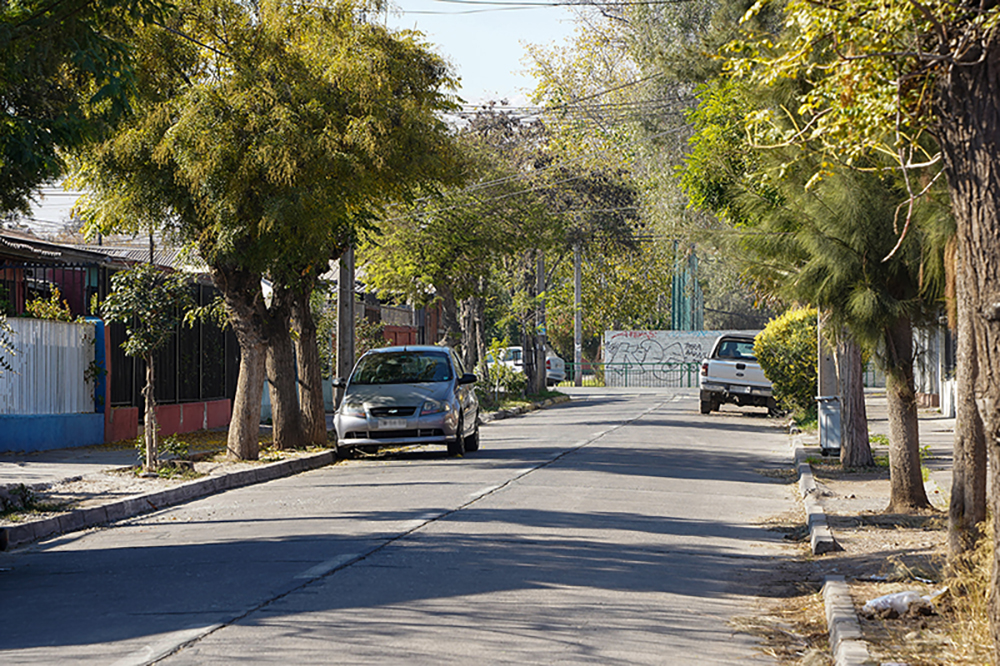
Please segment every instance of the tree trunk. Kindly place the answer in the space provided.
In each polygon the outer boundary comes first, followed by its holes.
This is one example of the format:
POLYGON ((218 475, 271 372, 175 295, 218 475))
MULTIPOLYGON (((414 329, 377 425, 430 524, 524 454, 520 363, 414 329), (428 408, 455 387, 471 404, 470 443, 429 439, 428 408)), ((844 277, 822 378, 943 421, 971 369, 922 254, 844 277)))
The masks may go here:
POLYGON ((445 332, 438 343, 452 347, 456 347, 462 339, 462 332, 460 320, 459 306, 455 299, 454 294, 449 285, 434 285, 440 298, 441 314, 441 322, 445 332))
POLYGON ((873 467, 874 463, 869 438, 865 403, 861 349, 855 341, 846 331, 842 331, 835 349, 836 363, 840 389, 842 433, 841 453, 840 458, 842 466, 846 468, 873 467))
MULTIPOLYGON (((954 558, 973 546, 979 535, 978 525, 986 519, 986 487, 987 458, 984 425, 975 400, 975 388, 978 372, 978 356, 974 343, 972 330, 974 313, 970 310, 968 300, 961 300, 956 305, 957 332, 956 387, 956 417, 953 450, 952 487, 949 508, 949 523, 948 544, 949 558, 954 558)), ((964 277, 960 268, 956 273, 956 281, 960 285, 964 277)))
POLYGON ((258 273, 227 266, 219 265, 210 267, 214 283, 222 292, 228 315, 240 348, 240 365, 227 442, 229 457, 241 460, 256 460, 259 456, 259 437, 262 393, 265 380, 266 334, 264 327, 265 308, 258 273))
POLYGON ((473 296, 462 301, 461 306, 462 342, 461 348, 463 361, 468 372, 476 372, 484 359, 486 354, 485 334, 483 322, 485 316, 483 299, 479 296, 473 296))
POLYGON ((308 291, 297 290, 292 293, 292 326, 297 335, 294 342, 298 374, 298 392, 299 404, 302 411, 302 423, 306 441, 312 444, 322 446, 327 444, 326 416, 325 415, 321 368, 316 326, 310 306, 311 287, 308 291))
POLYGON ((958 380, 972 382, 972 390, 981 417, 993 472, 991 494, 994 529, 994 560, 989 607, 991 631, 994 645, 994 661, 1000 663, 1000 480, 997 473, 1000 460, 1000 303, 1000 184, 1000 169, 996 169, 1000 146, 1000 116, 997 112, 997 101, 1000 97, 1000 39, 994 30, 970 53, 969 62, 952 64, 938 80, 936 112, 938 120, 937 140, 942 150, 956 224, 959 261, 958 308, 967 308, 969 326, 958 332, 971 338, 972 349, 976 350, 976 361, 957 362, 958 380), (972 362, 977 368, 975 378, 967 377, 972 362))
POLYGON ((272 303, 267 313, 266 326, 267 343, 266 360, 266 369, 271 407, 273 428, 273 445, 280 449, 301 447, 305 442, 305 438, 299 406, 295 372, 296 364, 290 332, 291 294, 287 288, 275 284, 272 293, 272 303))
MULTIPOLYGON (((522 367, 527 379, 526 394, 531 395, 540 393, 544 386, 538 386, 538 370, 536 354, 537 344, 535 313, 534 307, 530 307, 527 311, 521 313, 522 329, 522 367)), ((528 251, 525 255, 522 270, 522 285, 528 303, 533 303, 537 295, 536 269, 533 251, 528 251)))
POLYGON ((158 426, 155 409, 156 405, 155 396, 155 368, 153 355, 150 351, 146 356, 145 360, 146 368, 146 384, 143 390, 143 394, 145 399, 144 428, 145 460, 143 468, 144 472, 154 472, 158 467, 158 445, 159 441, 158 426))
POLYGON ((890 513, 905 513, 930 508, 923 483, 919 451, 919 433, 913 371, 912 324, 908 317, 900 317, 887 333, 886 346, 889 363, 887 374, 888 419, 890 431, 889 461, 890 465, 890 503, 886 510, 890 513))
MULTIPOLYGON (((476 367, 473 371, 483 372, 488 377, 488 370, 486 360, 488 349, 486 337, 485 314, 485 302, 483 297, 479 296, 476 300, 476 313, 474 341, 477 351, 477 358, 476 367)), ((479 283, 479 294, 485 293, 486 282, 484 278, 480 278, 479 283)))

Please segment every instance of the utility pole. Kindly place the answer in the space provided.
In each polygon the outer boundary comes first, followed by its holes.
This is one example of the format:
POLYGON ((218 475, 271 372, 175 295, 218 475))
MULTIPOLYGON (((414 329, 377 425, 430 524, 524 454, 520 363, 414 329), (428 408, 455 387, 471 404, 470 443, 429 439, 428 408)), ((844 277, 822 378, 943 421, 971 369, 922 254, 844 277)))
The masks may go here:
POLYGON ((538 304, 536 310, 536 360, 537 384, 539 393, 545 390, 547 386, 546 367, 546 319, 544 294, 545 290, 545 277, 544 254, 539 250, 537 257, 537 264, 536 291, 538 299, 538 304))
POLYGON ((574 375, 574 384, 578 387, 582 386, 582 280, 582 257, 581 246, 578 242, 574 248, 574 357, 573 361, 574 375))
MULTIPOLYGON (((336 376, 345 380, 349 378, 354 366, 355 341, 354 251, 353 246, 349 246, 342 255, 339 262, 338 297, 336 376)), ((343 389, 337 389, 336 402, 338 406, 343 397, 343 389)))

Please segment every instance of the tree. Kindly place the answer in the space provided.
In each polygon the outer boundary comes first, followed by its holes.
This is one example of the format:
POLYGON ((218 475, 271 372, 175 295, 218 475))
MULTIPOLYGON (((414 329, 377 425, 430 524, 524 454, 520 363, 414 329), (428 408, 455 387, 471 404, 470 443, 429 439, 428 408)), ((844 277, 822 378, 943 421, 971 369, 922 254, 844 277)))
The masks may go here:
POLYGON ((404 196, 414 187, 451 174, 450 143, 440 112, 452 106, 444 90, 452 84, 445 66, 412 32, 395 33, 360 19, 360 7, 350 2, 291 3, 184 0, 162 27, 137 34, 141 62, 139 94, 127 124, 102 144, 82 155, 78 179, 94 191, 89 212, 92 229, 128 228, 138 224, 159 226, 197 247, 222 295, 241 349, 240 372, 229 435, 229 453, 238 458, 256 459, 261 391, 266 374, 270 379, 277 445, 299 445, 302 441, 289 333, 292 301, 308 302, 318 267, 353 237, 358 219, 370 219, 391 197, 404 196), (274 298, 266 304, 259 282, 265 273, 274 283, 274 298))
POLYGON ((693 117, 700 129, 684 180, 692 199, 752 231, 740 240, 749 260, 747 269, 766 288, 788 299, 813 303, 829 312, 834 331, 846 330, 882 363, 887 372, 890 405, 892 493, 889 510, 905 511, 929 507, 920 476, 918 436, 913 378, 912 324, 935 314, 943 292, 943 249, 953 228, 946 209, 932 199, 913 209, 911 234, 893 251, 897 204, 907 198, 905 183, 895 178, 876 158, 855 156, 856 169, 835 165, 836 156, 824 154, 818 142, 792 145, 782 150, 756 148, 746 143, 741 110, 769 108, 780 105, 781 91, 722 81, 705 92, 705 103, 693 117))
POLYGON ((430 192, 386 219, 380 225, 379 233, 370 235, 361 249, 367 278, 378 290, 423 306, 440 302, 448 344, 462 343, 465 361, 474 368, 485 354, 485 328, 476 324, 483 322, 482 304, 499 265, 515 269, 519 286, 525 280, 525 254, 550 247, 559 236, 563 219, 547 210, 539 189, 544 187, 543 179, 534 172, 539 168, 538 147, 543 139, 542 128, 535 123, 522 123, 517 117, 502 111, 488 109, 477 113, 459 134, 458 141, 464 156, 464 183, 430 192))
MULTIPOLYGON (((986 514, 980 487, 985 481, 985 446, 1000 434, 1000 357, 995 353, 1000 337, 996 256, 1000 248, 1000 222, 996 208, 1000 195, 1000 177, 996 168, 999 129, 996 108, 1000 97, 993 65, 1000 51, 996 23, 1000 10, 996 4, 851 0, 820 4, 789 2, 786 39, 760 50, 759 67, 752 68, 758 78, 769 83, 788 76, 815 78, 815 86, 798 101, 807 115, 801 133, 837 148, 849 158, 876 150, 892 157, 907 183, 908 202, 915 202, 940 175, 946 175, 956 226, 957 334, 965 354, 958 368, 958 403, 964 417, 956 430, 950 548, 953 557, 975 540, 974 522, 986 514), (936 141, 928 144, 926 134, 931 133, 936 141)), ((1000 659, 1000 576, 994 575, 990 616, 996 654, 1000 659)), ((1000 497, 1000 475, 993 474, 992 501, 1000 497)), ((902 215, 901 236, 905 236, 909 215, 902 215)), ((1000 528, 1000 511, 993 511, 995 526, 1000 528)), ((1000 570, 1000 551, 998 547, 995 570, 1000 570)), ((993 532, 1000 545, 1000 529, 993 532)))
POLYGON ((146 382, 143 392, 145 404, 144 413, 144 439, 145 443, 144 470, 150 473, 158 468, 159 435, 155 409, 155 370, 154 355, 175 333, 184 313, 193 303, 186 277, 180 273, 167 273, 146 262, 115 273, 112 277, 112 290, 99 309, 107 321, 124 323, 127 337, 122 347, 126 354, 142 358, 146 367, 146 382))
POLYGON ((815 397, 817 358, 817 310, 813 308, 793 308, 771 321, 757 337, 754 343, 754 353, 768 379, 773 383, 774 398, 782 406, 793 411, 800 417, 815 415, 815 397))
POLYGON ((127 112, 133 83, 133 63, 127 37, 133 25, 158 19, 166 4, 160 0, 119 0, 99 2, 92 0, 26 0, 0 4, 0 105, 3 121, 0 125, 0 213, 28 210, 30 199, 38 186, 61 175, 63 165, 60 151, 78 146, 97 137, 127 112))

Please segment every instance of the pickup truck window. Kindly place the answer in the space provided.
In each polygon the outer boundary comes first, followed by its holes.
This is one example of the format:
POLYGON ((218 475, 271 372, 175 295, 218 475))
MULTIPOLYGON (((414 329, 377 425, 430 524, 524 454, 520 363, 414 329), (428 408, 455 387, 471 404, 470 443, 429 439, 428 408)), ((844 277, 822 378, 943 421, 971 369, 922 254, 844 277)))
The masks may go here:
POLYGON ((757 360, 754 354, 753 341, 733 340, 723 340, 719 347, 717 355, 720 358, 741 359, 751 361, 757 360))

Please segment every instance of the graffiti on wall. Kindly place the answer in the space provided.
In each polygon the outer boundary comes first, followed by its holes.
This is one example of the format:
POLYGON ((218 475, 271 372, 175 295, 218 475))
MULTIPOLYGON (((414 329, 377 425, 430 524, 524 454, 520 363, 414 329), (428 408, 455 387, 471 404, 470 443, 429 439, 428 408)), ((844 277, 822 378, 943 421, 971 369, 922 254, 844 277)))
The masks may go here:
POLYGON ((609 364, 624 363, 636 364, 645 363, 698 363, 710 353, 715 341, 720 335, 729 334, 755 335, 760 332, 756 330, 729 330, 725 331, 606 331, 604 338, 604 361, 609 364))
POLYGON ((605 386, 622 387, 697 387, 700 361, 710 354, 713 345, 718 336, 727 333, 756 335, 759 331, 607 331, 604 337, 605 386))

